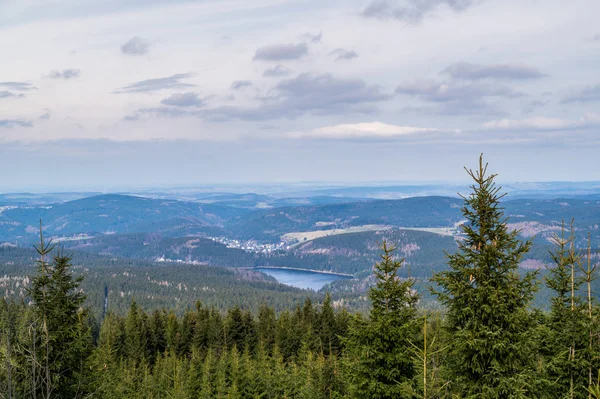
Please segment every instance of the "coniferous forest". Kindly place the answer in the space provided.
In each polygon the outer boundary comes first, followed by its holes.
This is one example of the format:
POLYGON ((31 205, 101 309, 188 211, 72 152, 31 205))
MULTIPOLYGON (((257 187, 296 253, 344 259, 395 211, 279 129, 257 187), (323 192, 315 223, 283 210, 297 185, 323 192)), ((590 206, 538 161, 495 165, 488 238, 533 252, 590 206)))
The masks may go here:
POLYGON ((82 277, 73 277, 69 254, 40 237, 36 275, 31 276, 26 302, 4 299, 0 303, 0 398, 418 398, 516 399, 521 398, 600 398, 600 310, 591 286, 598 273, 590 252, 576 247, 573 224, 566 223, 554 240, 553 263, 542 282, 552 294, 547 310, 534 309, 532 301, 540 285, 536 271, 522 273, 518 264, 531 248, 531 242, 522 240, 516 231, 509 230, 501 204, 503 194, 481 159, 477 170, 467 170, 473 180, 472 192, 463 198, 465 222, 457 251, 446 255, 447 269, 432 276, 429 288, 442 309, 434 311, 422 306, 413 279, 398 277, 403 263, 390 242, 381 242, 381 259, 373 266, 374 282, 368 293, 369 311, 352 314, 327 296, 320 304, 307 300, 292 311, 275 309, 263 304, 256 313, 237 306, 223 312, 199 302, 181 316, 169 309, 147 313, 134 300, 125 315, 107 313, 98 318, 85 305, 86 293, 80 288, 82 277))

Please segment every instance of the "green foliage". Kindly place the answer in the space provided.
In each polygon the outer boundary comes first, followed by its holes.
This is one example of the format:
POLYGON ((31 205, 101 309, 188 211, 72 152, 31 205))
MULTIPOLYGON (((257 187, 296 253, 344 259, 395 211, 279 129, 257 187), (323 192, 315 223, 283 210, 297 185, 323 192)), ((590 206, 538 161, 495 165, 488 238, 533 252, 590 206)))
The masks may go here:
POLYGON ((350 330, 347 345, 349 355, 348 364, 348 377, 352 387, 353 396, 359 398, 411 398, 410 387, 415 373, 414 364, 409 352, 410 344, 415 338, 418 327, 415 322, 416 314, 415 306, 418 299, 416 292, 412 290, 413 283, 412 279, 399 279, 398 271, 404 260, 395 260, 393 256, 394 247, 390 247, 384 240, 382 247, 381 261, 374 266, 376 285, 369 290, 369 297, 372 305, 369 320, 356 319, 350 330))
MULTIPOLYGON (((591 377, 597 370, 593 360, 598 348, 593 336, 596 329, 591 303, 586 303, 580 294, 580 289, 585 280, 581 273, 586 274, 582 267, 583 255, 576 251, 575 246, 576 235, 572 221, 570 236, 565 239, 565 229, 563 223, 562 234, 553 238, 556 249, 550 253, 554 263, 546 277, 546 284, 554 294, 551 299, 551 306, 547 321, 543 327, 544 335, 541 350, 541 355, 544 362, 543 376, 546 380, 547 397, 574 398, 587 398, 591 387, 591 377)), ((590 280, 594 278, 592 268, 586 277, 590 280)))
POLYGON ((449 270, 436 275, 433 280, 438 286, 435 292, 438 298, 447 308, 446 325, 451 335, 447 372, 453 390, 459 397, 488 399, 503 398, 525 398, 534 396, 532 379, 534 364, 533 319, 527 311, 535 290, 535 273, 528 273, 521 277, 518 272, 519 263, 532 244, 528 241, 524 242, 519 240, 517 231, 509 231, 499 202, 502 197, 494 182, 495 174, 487 175, 487 167, 480 158, 479 169, 475 172, 467 170, 474 181, 471 194, 464 198, 463 216, 469 221, 463 227, 465 238, 459 242, 459 251, 448 256, 449 270))
MULTIPOLYGON (((0 280, 6 296, 0 300, 0 398, 222 398, 234 399, 317 398, 466 398, 491 399, 600 397, 600 310, 595 300, 595 257, 588 242, 587 256, 578 252, 573 229, 570 238, 556 237, 556 247, 547 258, 555 261, 546 274, 547 291, 552 293, 549 312, 529 309, 535 288, 535 274, 517 270, 532 242, 522 242, 506 223, 494 179, 480 161, 479 171, 469 173, 475 181, 472 194, 464 199, 465 235, 458 240, 422 232, 395 230, 326 237, 302 244, 289 253, 249 256, 241 260, 272 263, 305 262, 316 268, 357 270, 365 278, 363 288, 351 295, 370 312, 351 314, 345 307, 347 297, 303 291, 280 285, 252 271, 193 265, 164 265, 78 253, 75 261, 40 238, 33 277, 16 277, 34 257, 24 249, 0 246, 0 258, 7 276, 0 280), (442 268, 442 248, 452 252, 458 247, 458 252, 448 255, 449 270, 436 274, 434 292, 446 307, 438 312, 418 309, 417 285, 423 286, 430 272, 442 268), (374 241, 383 238, 382 253, 371 274, 365 266, 375 262, 374 241), (427 253, 440 252, 432 258, 413 252, 415 239, 427 253), (368 284, 373 283, 366 298, 361 296, 368 284)), ((456 221, 455 201, 429 198, 412 208, 432 215, 412 215, 405 210, 388 219, 384 212, 396 212, 394 202, 380 201, 358 205, 335 205, 348 214, 361 210, 360 224, 386 220, 434 220, 438 211, 456 221)), ((135 234, 95 240, 94 245, 125 243, 126 250, 143 251, 146 238, 150 252, 187 243, 189 238, 160 238, 135 234)), ((110 214, 118 212, 115 202, 125 201, 134 207, 144 199, 103 197, 65 205, 75 211, 107 202, 110 214)), ((196 249, 217 262, 227 262, 232 253, 208 240, 198 240, 196 249)), ((297 213, 299 225, 335 219, 325 207, 297 213)), ((119 227, 127 232, 144 226, 146 211, 136 213, 132 223, 119 227)), ((243 223, 228 209, 215 208, 220 222, 243 223)), ((182 216, 195 212, 197 205, 172 204, 182 216)), ((167 228, 173 220, 159 216, 148 221, 167 228)), ((554 216, 560 214, 555 202, 539 205, 554 216)), ((511 212, 528 213, 528 203, 512 204, 511 212)), ((282 223, 281 215, 270 210, 260 213, 282 223)), ((162 209, 162 202, 150 201, 149 210, 162 209)), ((16 210, 10 214, 28 217, 29 211, 16 210)), ((340 282, 338 290, 357 288, 340 282)), ((269 221, 257 220, 257 227, 269 221)))

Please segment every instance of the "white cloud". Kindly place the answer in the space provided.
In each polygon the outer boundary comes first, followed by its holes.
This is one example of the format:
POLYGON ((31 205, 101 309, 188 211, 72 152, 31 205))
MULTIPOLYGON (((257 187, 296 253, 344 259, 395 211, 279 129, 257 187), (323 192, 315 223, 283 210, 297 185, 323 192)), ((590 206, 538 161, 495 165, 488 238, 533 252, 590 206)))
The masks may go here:
POLYGON ((303 132, 296 132, 288 133, 289 137, 298 138, 313 138, 336 139, 388 139, 437 132, 437 129, 406 126, 393 125, 380 122, 364 122, 366 123, 344 124, 340 124, 331 126, 327 126, 303 132))
POLYGON ((600 122, 600 116, 593 114, 587 114, 578 120, 573 120, 556 118, 540 117, 520 119, 503 119, 490 121, 483 124, 483 128, 491 130, 524 130, 547 131, 556 131, 582 129, 598 125, 600 122))

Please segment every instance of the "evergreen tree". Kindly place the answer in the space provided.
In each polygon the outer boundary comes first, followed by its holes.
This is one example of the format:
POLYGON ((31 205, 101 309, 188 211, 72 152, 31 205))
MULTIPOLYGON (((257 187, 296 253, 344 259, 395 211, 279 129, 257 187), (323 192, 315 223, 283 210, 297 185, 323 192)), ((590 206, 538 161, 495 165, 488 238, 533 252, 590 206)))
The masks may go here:
POLYGON ((447 308, 447 327, 452 336, 449 345, 449 378, 458 397, 488 399, 533 397, 532 387, 532 319, 527 311, 536 287, 536 274, 532 272, 521 276, 518 271, 519 263, 531 246, 531 241, 522 242, 518 239, 519 231, 509 231, 500 204, 501 196, 494 182, 495 174, 487 175, 487 167, 480 156, 479 171, 467 170, 475 183, 471 186, 473 191, 465 200, 462 212, 467 221, 463 226, 464 238, 459 241, 458 252, 447 256, 450 270, 437 274, 432 280, 440 286, 434 290, 438 298, 447 308))
POLYGON ((138 364, 147 360, 148 335, 147 324, 147 319, 145 314, 142 309, 140 309, 135 300, 133 300, 126 318, 125 323, 124 349, 128 359, 133 361, 138 364))
POLYGON ((331 295, 327 292, 320 311, 318 319, 318 329, 321 349, 327 356, 331 353, 338 353, 339 347, 339 340, 337 336, 337 328, 334 310, 332 304, 331 295))
POLYGON ((45 259, 55 247, 52 243, 45 243, 40 225, 40 245, 36 247, 40 258, 38 262, 38 273, 32 277, 32 283, 28 291, 33 303, 33 307, 36 318, 32 327, 36 332, 32 347, 30 353, 30 359, 32 366, 32 395, 44 398, 74 398, 82 395, 85 389, 84 364, 92 349, 91 330, 88 321, 88 313, 84 306, 86 296, 79 288, 82 278, 74 278, 71 272, 71 258, 59 251, 54 257, 51 265, 45 259))
POLYGON ((381 246, 382 251, 381 262, 374 265, 375 286, 371 288, 368 295, 372 305, 369 321, 365 322, 357 320, 350 330, 347 348, 350 356, 348 368, 348 376, 354 397, 361 398, 412 398, 410 386, 415 371, 410 352, 410 346, 418 331, 418 327, 415 322, 416 314, 415 306, 418 299, 416 292, 412 290, 414 280, 398 278, 398 272, 404 260, 395 260, 393 254, 395 248, 384 241, 381 246))
POLYGON ((78 288, 84 277, 74 278, 70 270, 72 266, 70 257, 60 253, 54 257, 52 268, 51 281, 48 292, 48 298, 51 302, 51 312, 48 321, 48 328, 51 333, 52 340, 56 347, 56 351, 52 360, 53 368, 53 382, 56 393, 55 398, 72 398, 80 396, 84 390, 85 374, 84 364, 92 349, 91 327, 88 323, 88 311, 84 308, 85 294, 78 288))
POLYGON ((579 294, 580 287, 583 281, 578 274, 581 261, 581 257, 575 250, 575 236, 572 222, 570 237, 565 238, 565 231, 563 222, 562 234, 553 238, 556 248, 551 254, 554 264, 549 270, 545 280, 547 285, 555 294, 551 299, 551 309, 549 318, 545 352, 547 353, 546 376, 550 383, 549 392, 551 396, 563 398, 584 398, 588 396, 586 388, 589 383, 587 358, 589 358, 589 334, 583 334, 589 322, 586 306, 579 294))
POLYGON ((97 346, 92 355, 89 362, 92 373, 92 378, 91 391, 96 393, 99 397, 116 397, 116 389, 122 377, 121 372, 119 359, 124 343, 124 325, 121 318, 109 312, 105 316, 100 329, 100 333, 97 346))
POLYGON ((270 353, 275 343, 276 320, 276 316, 274 310, 270 307, 263 303, 262 303, 259 309, 258 315, 257 330, 259 342, 263 344, 266 351, 270 353))

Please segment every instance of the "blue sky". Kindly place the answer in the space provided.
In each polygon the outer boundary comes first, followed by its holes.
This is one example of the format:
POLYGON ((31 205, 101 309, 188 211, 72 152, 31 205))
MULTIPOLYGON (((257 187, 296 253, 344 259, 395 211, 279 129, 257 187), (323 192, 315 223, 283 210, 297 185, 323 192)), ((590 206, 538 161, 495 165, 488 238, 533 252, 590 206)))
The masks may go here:
POLYGON ((353 181, 462 181, 465 177, 462 166, 474 164, 482 151, 502 178, 510 181, 599 180, 600 69, 600 2, 593 0, 388 0, 361 1, 263 0, 146 1, 134 0, 6 0, 0 3, 0 47, 3 51, 0 67, 0 189, 9 191, 41 185, 58 188, 187 185, 220 182, 353 181))

